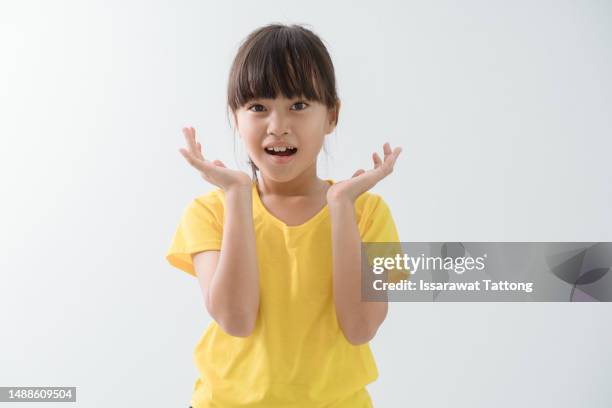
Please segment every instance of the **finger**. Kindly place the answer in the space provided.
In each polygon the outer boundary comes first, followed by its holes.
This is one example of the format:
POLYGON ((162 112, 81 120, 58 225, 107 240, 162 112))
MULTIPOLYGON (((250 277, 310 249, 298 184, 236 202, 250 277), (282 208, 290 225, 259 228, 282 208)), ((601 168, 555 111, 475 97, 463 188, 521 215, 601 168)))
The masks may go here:
POLYGON ((213 163, 214 164, 221 167, 226 168, 226 167, 222 161, 218 160, 214 160, 213 163))
POLYGON ((197 150, 198 156, 199 158, 203 159, 201 144, 198 141, 196 145, 197 146, 197 150))
POLYGON ((183 132, 185 139, 186 144, 188 149, 191 151, 191 147, 190 149, 191 143, 191 132, 190 128, 185 127, 184 129, 183 127, 183 132))
POLYGON ((188 162, 191 166, 203 172, 210 170, 210 164, 207 160, 202 160, 192 155, 187 149, 182 148, 178 150, 188 162))
POLYGON ((191 127, 191 131, 195 145, 196 149, 196 154, 200 159, 204 160, 204 156, 203 156, 201 144, 197 141, 195 134, 195 128, 191 127))
POLYGON ((397 159, 402 151, 402 149, 401 147, 397 147, 393 150, 392 159, 392 165, 394 165, 397 159))
POLYGON ((394 165, 398 157, 402 150, 400 147, 396 147, 398 148, 395 148, 383 165, 384 169, 387 174, 389 174, 393 171, 394 165))
POLYGON ((374 163, 374 167, 375 169, 379 167, 382 163, 382 161, 379 155, 375 151, 372 156, 374 163))
POLYGON ((366 172, 365 171, 364 169, 360 169, 358 170, 353 174, 351 178, 357 177, 358 176, 366 172))
POLYGON ((186 149, 182 148, 180 148, 179 151, 184 158, 189 162, 193 159, 192 158, 190 154, 186 149))
POLYGON ((188 149, 183 148, 179 149, 179 150, 182 155, 189 163, 193 165, 195 162, 195 158, 188 149))
POLYGON ((388 156, 392 153, 391 148, 389 143, 388 142, 383 145, 384 156, 385 160, 386 160, 388 156))
POLYGON ((189 151, 192 155, 197 156, 197 152, 196 154, 197 149, 195 139, 195 134, 193 128, 186 128, 184 129, 185 137, 189 151))
POLYGON ((385 163, 388 160, 394 161, 399 153, 398 150, 401 151, 401 148, 396 148, 392 150, 391 149, 388 143, 387 143, 384 148, 385 152, 384 159, 385 163))
POLYGON ((190 127, 190 132, 192 143, 193 149, 193 153, 197 158, 198 156, 198 151, 199 151, 198 147, 198 143, 196 137, 195 129, 192 127, 190 127))

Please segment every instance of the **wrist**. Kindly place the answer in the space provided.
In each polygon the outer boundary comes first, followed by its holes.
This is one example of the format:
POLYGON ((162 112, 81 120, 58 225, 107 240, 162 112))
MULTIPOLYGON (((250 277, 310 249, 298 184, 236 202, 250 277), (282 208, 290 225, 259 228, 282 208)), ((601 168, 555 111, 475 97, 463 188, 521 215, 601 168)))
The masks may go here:
POLYGON ((224 190, 224 194, 227 196, 236 196, 245 197, 251 198, 252 191, 252 187, 251 185, 241 184, 236 184, 228 187, 224 190))
POLYGON ((330 211, 342 211, 349 210, 354 208, 354 202, 350 198, 341 196, 340 197, 336 196, 336 197, 327 197, 327 203, 330 211))

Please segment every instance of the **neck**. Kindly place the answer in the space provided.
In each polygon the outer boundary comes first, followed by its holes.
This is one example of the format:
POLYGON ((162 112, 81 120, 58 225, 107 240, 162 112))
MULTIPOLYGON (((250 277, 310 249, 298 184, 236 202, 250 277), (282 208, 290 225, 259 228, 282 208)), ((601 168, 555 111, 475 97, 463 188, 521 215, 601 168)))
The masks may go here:
POLYGON ((307 170, 293 179, 288 181, 278 181, 268 177, 261 173, 259 178, 258 189, 261 194, 266 195, 293 196, 309 196, 326 189, 329 184, 324 180, 321 179, 317 176, 316 167, 307 170))

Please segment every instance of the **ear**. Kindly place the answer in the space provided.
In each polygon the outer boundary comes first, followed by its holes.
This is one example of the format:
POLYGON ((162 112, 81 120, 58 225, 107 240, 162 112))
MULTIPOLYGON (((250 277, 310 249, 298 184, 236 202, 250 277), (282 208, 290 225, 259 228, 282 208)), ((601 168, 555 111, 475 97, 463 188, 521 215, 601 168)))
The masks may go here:
POLYGON ((339 113, 341 105, 341 102, 339 98, 336 103, 336 107, 328 111, 328 118, 326 132, 328 134, 332 132, 335 128, 337 122, 339 118, 339 113))
POLYGON ((232 112, 230 108, 230 113, 232 125, 234 127, 238 130, 239 136, 240 138, 239 128, 238 124, 237 113, 236 112, 232 112))

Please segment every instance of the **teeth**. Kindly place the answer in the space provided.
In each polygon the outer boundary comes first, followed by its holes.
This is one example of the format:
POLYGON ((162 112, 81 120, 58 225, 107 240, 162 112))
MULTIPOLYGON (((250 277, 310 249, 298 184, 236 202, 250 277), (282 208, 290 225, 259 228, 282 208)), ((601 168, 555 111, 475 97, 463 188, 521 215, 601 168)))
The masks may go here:
POLYGON ((267 148, 265 149, 269 151, 280 152, 284 152, 287 150, 293 150, 296 148, 292 147, 273 147, 269 148, 267 148))

